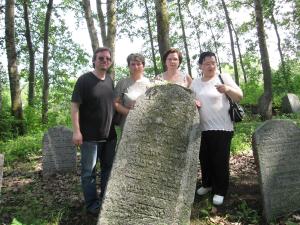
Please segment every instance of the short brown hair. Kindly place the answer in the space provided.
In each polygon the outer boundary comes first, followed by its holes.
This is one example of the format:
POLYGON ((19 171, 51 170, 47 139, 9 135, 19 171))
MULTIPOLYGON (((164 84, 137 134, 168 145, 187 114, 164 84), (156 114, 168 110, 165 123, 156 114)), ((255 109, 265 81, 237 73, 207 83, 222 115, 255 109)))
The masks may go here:
POLYGON ((127 63, 129 67, 131 61, 137 61, 142 62, 143 66, 145 66, 145 57, 142 55, 138 53, 130 53, 132 54, 128 55, 127 59, 127 63))
POLYGON ((178 49, 174 48, 171 48, 165 52, 163 56, 163 63, 166 64, 166 60, 169 54, 173 53, 177 53, 179 60, 179 66, 181 65, 183 57, 182 58, 182 54, 178 49))
POLYGON ((94 53, 92 59, 93 67, 95 68, 94 62, 95 62, 97 55, 99 52, 107 51, 111 54, 109 55, 112 55, 111 50, 110 48, 106 47, 100 47, 98 48, 94 51, 94 53))

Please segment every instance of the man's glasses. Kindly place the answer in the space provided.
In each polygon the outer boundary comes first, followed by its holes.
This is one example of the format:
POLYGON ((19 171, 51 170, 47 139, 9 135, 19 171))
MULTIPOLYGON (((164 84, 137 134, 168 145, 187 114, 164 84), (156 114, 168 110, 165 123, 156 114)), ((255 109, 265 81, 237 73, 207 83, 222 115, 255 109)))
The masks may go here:
POLYGON ((102 62, 105 61, 105 60, 110 62, 111 60, 111 58, 109 57, 100 57, 102 56, 98 57, 98 60, 102 62))

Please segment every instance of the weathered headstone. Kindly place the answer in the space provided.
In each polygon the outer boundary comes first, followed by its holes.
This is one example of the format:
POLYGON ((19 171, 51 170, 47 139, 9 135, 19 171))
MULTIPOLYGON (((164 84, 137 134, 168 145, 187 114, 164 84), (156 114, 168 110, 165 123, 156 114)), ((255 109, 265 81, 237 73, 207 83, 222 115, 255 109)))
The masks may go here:
POLYGON ((142 96, 138 100, 134 109, 128 115, 117 151, 115 160, 98 223, 102 225, 122 225, 126 224, 135 225, 184 225, 189 224, 192 203, 193 203, 196 184, 198 155, 200 147, 199 116, 194 103, 191 92, 177 85, 163 85, 151 88, 142 96))
POLYGON ((296 113, 300 112, 300 101, 298 96, 294 94, 290 93, 289 93, 283 97, 282 100, 282 112, 287 113, 296 113))
POLYGON ((49 129, 47 133, 44 134, 43 141, 43 161, 42 159, 43 175, 48 176, 56 173, 75 172, 76 170, 76 151, 75 147, 72 142, 72 131, 66 127, 59 126, 49 129))
POLYGON ((1 195, 1 191, 3 179, 3 174, 4 160, 4 155, 2 154, 0 154, 0 197, 1 195))
POLYGON ((300 209, 300 129, 292 121, 284 120, 269 120, 260 126, 253 135, 253 150, 255 159, 259 169, 259 179, 261 192, 263 200, 264 215, 266 220, 269 221, 273 219, 300 209))

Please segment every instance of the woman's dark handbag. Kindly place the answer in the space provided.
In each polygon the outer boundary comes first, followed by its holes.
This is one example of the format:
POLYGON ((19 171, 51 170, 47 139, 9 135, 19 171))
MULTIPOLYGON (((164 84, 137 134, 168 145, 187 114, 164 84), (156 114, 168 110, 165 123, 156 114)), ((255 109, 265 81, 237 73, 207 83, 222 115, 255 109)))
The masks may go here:
POLYGON ((242 107, 237 103, 231 101, 230 104, 229 113, 230 117, 233 122, 240 122, 242 121, 245 114, 245 113, 242 107))
MULTIPOLYGON (((232 101, 230 97, 227 94, 226 96, 229 101, 230 106, 229 110, 229 114, 232 121, 235 122, 240 122, 244 119, 243 118, 245 115, 244 109, 237 103, 232 101)), ((219 75, 219 79, 220 79, 222 84, 224 84, 224 82, 221 76, 222 75, 219 75)))

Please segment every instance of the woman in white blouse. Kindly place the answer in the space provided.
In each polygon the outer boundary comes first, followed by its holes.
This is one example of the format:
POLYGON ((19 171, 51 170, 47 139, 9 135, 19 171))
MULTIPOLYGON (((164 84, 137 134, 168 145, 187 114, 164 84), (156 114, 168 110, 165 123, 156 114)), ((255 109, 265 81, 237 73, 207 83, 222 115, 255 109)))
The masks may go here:
POLYGON ((196 96, 196 105, 198 106, 200 115, 200 126, 202 131, 200 153, 199 157, 201 166, 202 178, 202 186, 197 190, 197 194, 203 195, 211 191, 214 194, 213 199, 213 205, 221 205, 227 192, 229 183, 229 162, 231 141, 233 134, 233 123, 228 112, 229 108, 229 102, 226 95, 236 102, 242 99, 243 95, 242 91, 233 80, 230 75, 217 73, 217 62, 215 54, 211 52, 202 52, 198 62, 203 76, 192 81, 191 88, 194 92, 196 96), (223 78, 224 84, 220 80, 219 75, 223 78))

